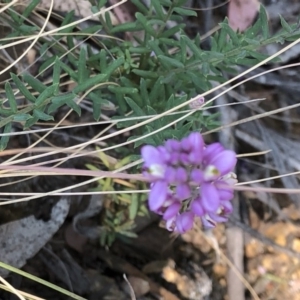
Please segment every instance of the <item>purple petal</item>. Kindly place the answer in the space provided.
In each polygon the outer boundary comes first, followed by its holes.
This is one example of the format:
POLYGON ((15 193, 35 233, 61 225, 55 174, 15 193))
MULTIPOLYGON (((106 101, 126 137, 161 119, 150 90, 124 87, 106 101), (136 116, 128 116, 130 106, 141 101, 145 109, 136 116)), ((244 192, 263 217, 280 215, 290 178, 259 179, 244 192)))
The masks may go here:
POLYGON ((181 142, 177 140, 173 139, 170 139, 166 141, 165 144, 166 149, 170 152, 174 152, 173 151, 177 152, 181 150, 181 142))
POLYGON ((207 216, 202 217, 201 220, 203 227, 210 229, 208 228, 214 228, 216 224, 215 223, 214 221, 210 219, 210 217, 206 215, 207 216))
POLYGON ((168 163, 170 160, 171 155, 166 148, 162 146, 158 146, 157 149, 159 152, 161 156, 161 160, 165 163, 168 163))
POLYGON ((228 221, 228 217, 224 215, 220 215, 211 213, 209 214, 210 220, 212 220, 216 223, 223 223, 228 221))
POLYGON ((174 196, 172 191, 170 190, 168 190, 166 200, 163 205, 164 208, 168 207, 174 203, 174 202, 178 201, 174 196))
POLYGON ((190 197, 191 195, 191 191, 189 185, 185 184, 179 184, 178 186, 177 184, 176 191, 176 197, 180 200, 184 200, 190 197))
POLYGON ((227 201, 231 200, 234 196, 234 194, 233 190, 229 187, 226 182, 222 181, 218 181, 216 184, 216 185, 218 192, 220 200, 221 201, 227 201), (222 186, 228 186, 228 189, 226 188, 219 188, 218 185, 219 183, 222 186))
POLYGON ((189 165, 190 163, 189 159, 189 155, 185 153, 180 153, 180 158, 179 156, 180 162, 181 164, 185 165, 189 165))
POLYGON ((187 172, 184 168, 180 167, 176 170, 176 178, 177 182, 182 183, 187 181, 188 177, 187 172))
POLYGON ((172 167, 167 167, 164 175, 164 179, 170 184, 173 184, 176 180, 176 169, 172 167))
POLYGON ((220 201, 218 192, 215 186, 209 183, 203 183, 201 187, 201 191, 202 205, 205 211, 208 212, 215 212, 218 208, 220 204, 220 201))
POLYGON ((194 214, 191 212, 184 212, 176 218, 176 228, 179 233, 183 233, 189 230, 193 227, 194 218, 194 214))
POLYGON ((226 214, 227 215, 232 213, 233 209, 233 207, 230 201, 224 201, 226 202, 222 202, 222 204, 221 204, 223 208, 223 214, 226 214))
POLYGON ((214 165, 219 171, 220 172, 222 176, 227 174, 233 170, 235 166, 237 161, 236 154, 234 151, 229 150, 225 150, 220 153, 211 160, 210 164, 214 165))
POLYGON ((187 137, 186 137, 182 139, 181 142, 181 147, 184 151, 188 152, 192 149, 192 145, 189 138, 187 137))
POLYGON ((202 136, 199 132, 192 132, 188 137, 189 141, 192 146, 192 147, 194 150, 202 152, 204 147, 204 142, 202 136))
POLYGON ((215 143, 211 144, 204 150, 203 159, 206 163, 206 164, 210 164, 210 163, 213 158, 224 150, 224 147, 219 143, 215 143))
POLYGON ((149 145, 146 145, 141 148, 141 153, 143 160, 144 158, 145 166, 148 167, 149 167, 154 164, 163 164, 164 162, 162 158, 162 156, 159 150, 153 146, 149 145))
POLYGON ((193 169, 191 172, 190 176, 192 181, 200 185, 203 181, 204 180, 204 176, 202 171, 198 169, 193 169))
POLYGON ((172 217, 174 218, 169 219, 166 221, 166 225, 165 225, 167 230, 169 231, 173 231, 175 226, 176 217, 172 217))
POLYGON ((156 181, 152 186, 150 193, 148 203, 149 201, 149 206, 150 210, 155 212, 161 208, 166 200, 168 195, 168 186, 166 182, 164 181, 156 181))
POLYGON ((227 190, 218 190, 219 195, 220 199, 220 201, 228 201, 233 200, 231 199, 235 196, 234 195, 233 191, 227 190))
POLYGON ((174 153, 171 153, 170 162, 172 165, 177 165, 179 163, 180 155, 180 154, 176 152, 172 152, 174 153))
POLYGON ((201 217, 202 216, 206 213, 205 212, 201 204, 201 198, 198 198, 194 200, 191 205, 191 209, 194 214, 201 217))
POLYGON ((203 149, 192 149, 190 153, 189 154, 189 160, 191 164, 195 164, 198 165, 202 162, 203 158, 203 149))
POLYGON ((174 203, 167 208, 163 216, 163 219, 166 220, 172 219, 173 217, 177 215, 181 207, 181 203, 180 202, 176 202, 174 203))

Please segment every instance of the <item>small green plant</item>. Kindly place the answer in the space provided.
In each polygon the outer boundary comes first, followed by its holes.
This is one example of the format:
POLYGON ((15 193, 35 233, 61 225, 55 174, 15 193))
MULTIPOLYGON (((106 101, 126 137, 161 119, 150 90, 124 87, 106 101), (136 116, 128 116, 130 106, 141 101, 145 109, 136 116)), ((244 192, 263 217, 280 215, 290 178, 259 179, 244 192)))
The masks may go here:
MULTIPOLYGON (((295 40, 300 36, 299 24, 290 25, 281 18, 282 30, 274 36, 270 36, 265 8, 261 6, 259 17, 255 24, 243 33, 236 33, 230 28, 226 19, 220 24, 221 28, 215 35, 210 37, 212 46, 210 50, 201 50, 201 39, 199 35, 192 39, 185 34, 183 16, 196 16, 196 12, 183 8, 186 0, 152 0, 150 10, 139 0, 130 0, 138 9, 135 21, 113 26, 108 13, 100 17, 101 24, 77 32, 75 24, 60 30, 50 38, 39 38, 41 62, 39 75, 52 68, 53 81, 49 84, 45 84, 38 78, 25 73, 21 77, 11 74, 11 81, 5 84, 6 98, 1 101, 0 113, 1 117, 0 128, 4 128, 4 133, 9 133, 13 122, 21 123, 25 128, 29 128, 39 120, 46 121, 53 120, 55 114, 61 106, 67 105, 80 116, 81 110, 77 100, 82 96, 93 104, 93 117, 98 121, 102 108, 113 102, 118 108, 115 118, 122 118, 131 111, 131 117, 142 117, 161 113, 183 103, 188 99, 208 90, 212 87, 212 82, 224 82, 224 73, 235 74, 237 65, 253 66, 267 57, 258 51, 261 47, 271 43, 282 43, 295 40), (108 37, 101 39, 93 38, 93 42, 98 46, 99 51, 94 51, 90 45, 75 48, 74 38, 81 43, 88 35, 92 36, 104 29, 108 37), (62 75, 67 75, 76 85, 72 91, 64 92, 60 89, 62 75), (14 95, 15 91, 27 98, 28 106, 19 110, 14 95), (112 37, 126 33, 131 36, 131 41, 124 41, 112 37), (177 22, 176 26, 168 28, 169 20, 177 22), (8 100, 8 105, 3 104, 8 100)), ((136 141, 135 146, 145 143, 156 145, 171 137, 182 138, 191 130, 200 130, 205 127, 212 128, 216 126, 217 117, 206 116, 197 110, 193 115, 154 135, 136 141)), ((8 37, 28 36, 38 31, 35 25, 24 25, 24 21, 40 1, 36 0, 20 15, 11 8, 7 11, 13 31, 8 37)), ((150 124, 135 129, 130 140, 155 131, 178 119, 178 114, 163 117, 150 124)), ((74 21, 74 12, 69 12, 62 22, 62 26, 70 24, 74 21)), ((107 2, 100 0, 92 7, 94 12, 99 12, 107 2)), ((118 122, 118 127, 127 127, 139 121, 118 122)), ((1 150, 6 147, 8 140, 7 136, 1 138, 1 150)), ((8 44, 6 40, 2 45, 8 44)))
MULTIPOLYGON (((106 178, 102 179, 99 179, 97 187, 92 189, 91 191, 107 191, 112 192, 116 191, 116 193, 105 195, 102 213, 100 217, 101 218, 100 223, 102 223, 100 240, 101 244, 110 246, 117 237, 125 237, 133 238, 137 236, 133 231, 135 225, 134 221, 137 216, 144 216, 148 214, 148 211, 146 207, 146 202, 147 198, 145 194, 126 193, 126 191, 145 189, 146 187, 145 183, 134 181, 126 181, 121 179, 111 178, 106 178)), ((113 171, 125 165, 130 161, 128 157, 118 161, 109 157, 105 153, 101 152, 99 154, 99 158, 101 162, 101 171, 105 168, 109 171, 113 171)), ((98 168, 93 165, 89 164, 86 166, 91 170, 98 170, 98 168)))

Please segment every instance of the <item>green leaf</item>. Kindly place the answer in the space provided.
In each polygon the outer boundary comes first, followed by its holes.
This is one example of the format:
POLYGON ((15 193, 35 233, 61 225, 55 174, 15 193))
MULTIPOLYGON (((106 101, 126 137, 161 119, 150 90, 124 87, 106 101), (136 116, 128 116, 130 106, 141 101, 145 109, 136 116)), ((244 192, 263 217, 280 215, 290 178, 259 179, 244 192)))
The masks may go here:
POLYGON ((131 98, 127 97, 125 97, 125 100, 129 106, 134 112, 137 116, 144 116, 145 114, 142 108, 139 107, 131 98))
POLYGON ((84 48, 82 47, 80 51, 80 53, 78 65, 78 79, 79 83, 80 83, 84 82, 87 78, 88 77, 86 63, 86 52, 84 48))
POLYGON ((244 58, 242 59, 237 59, 236 58, 235 63, 247 66, 253 66, 259 62, 260 61, 256 59, 244 58))
POLYGON ((255 24, 246 30, 243 35, 244 39, 246 38, 249 39, 256 39, 259 32, 260 32, 261 28, 261 20, 259 17, 255 24))
POLYGON ((161 4, 167 7, 169 7, 174 4, 173 3, 171 0, 160 0, 161 4))
POLYGON ((144 106, 150 105, 149 96, 147 88, 147 84, 145 79, 143 78, 141 78, 140 83, 140 94, 142 101, 142 102, 144 106))
MULTIPOLYGON (((147 137, 145 138, 144 138, 135 142, 134 144, 134 148, 139 147, 140 145, 147 144, 152 145, 156 145, 158 144, 154 141, 153 137, 147 137)), ((129 141, 133 140, 137 138, 139 138, 139 136, 133 136, 129 137, 127 141, 129 141)))
POLYGON ((226 43, 227 37, 227 33, 225 29, 221 26, 222 24, 223 23, 219 24, 221 28, 218 36, 218 43, 217 41, 218 46, 218 50, 221 51, 222 51, 226 43))
POLYGON ((102 73, 106 73, 105 72, 107 68, 107 54, 106 50, 102 49, 101 48, 99 59, 100 63, 99 67, 100 65, 100 69, 102 73))
POLYGON ((202 73, 202 75, 206 77, 208 74, 209 76, 210 70, 210 64, 207 62, 203 62, 201 67, 202 73))
POLYGON ((153 52, 154 50, 155 55, 164 55, 164 53, 160 48, 158 44, 159 44, 158 40, 152 40, 148 42, 148 46, 150 47, 153 52))
POLYGON ((77 82, 78 82, 78 77, 75 71, 73 70, 67 65, 61 61, 60 60, 60 65, 63 70, 74 80, 77 82))
POLYGON ((175 82, 177 78, 177 74, 174 73, 176 72, 171 72, 173 71, 169 72, 169 74, 162 78, 160 82, 161 85, 167 85, 173 88, 174 80, 175 82))
POLYGON ((152 87, 151 91, 149 95, 150 103, 155 103, 159 100, 157 99, 164 99, 165 94, 164 87, 161 83, 161 79, 162 81, 164 77, 162 77, 162 76, 158 78, 152 87))
POLYGON ((101 108, 103 99, 96 94, 97 93, 92 92, 89 94, 89 98, 92 100, 93 104, 93 116, 96 121, 98 121, 100 119, 101 113, 101 108))
POLYGON ((15 74, 12 73, 10 74, 12 79, 21 93, 22 94, 23 94, 25 98, 29 101, 34 103, 36 100, 36 99, 32 94, 25 86, 21 81, 15 74))
MULTIPOLYGON (((61 25, 59 26, 62 27, 71 23, 74 21, 74 10, 73 10, 69 12, 68 12, 65 17, 61 25)), ((75 25, 71 26, 70 26, 64 29, 57 31, 60 33, 69 33, 73 31, 73 29, 77 26, 75 25)), ((60 36, 55 36, 55 38, 59 39, 62 37, 60 36)))
POLYGON ((185 28, 185 24, 177 24, 179 25, 175 25, 175 26, 170 28, 170 29, 164 31, 161 35, 162 38, 166 38, 171 37, 177 33, 180 32, 181 29, 185 28))
POLYGON ((178 105, 177 101, 175 101, 175 97, 173 93, 169 98, 166 103, 166 110, 169 110, 173 108, 177 105, 178 105))
POLYGON ((57 95, 59 91, 60 77, 60 66, 59 59, 57 58, 54 64, 53 69, 53 84, 56 85, 57 88, 56 89, 54 92, 54 95, 57 95))
POLYGON ((143 26, 140 24, 135 23, 137 22, 128 22, 126 23, 120 24, 115 26, 115 27, 111 29, 111 33, 128 32, 139 31, 143 29, 143 26))
POLYGON ((135 47, 129 47, 129 49, 128 49, 130 53, 143 54, 147 54, 151 52, 148 48, 144 47, 139 46, 135 47))
POLYGON ((97 6, 99 10, 105 6, 107 2, 107 0, 98 0, 97 3, 98 1, 97 6))
MULTIPOLYGON (((6 148, 10 137, 9 135, 4 135, 6 136, 2 136, 0 142, 0 151, 2 151, 6 148)), ((6 124, 3 131, 4 134, 8 134, 11 133, 12 129, 12 124, 11 122, 7 124, 6 124)))
POLYGON ((177 13, 183 16, 190 16, 197 17, 197 15, 196 11, 189 9, 182 8, 178 7, 175 7, 173 10, 177 13))
POLYGON ((30 128, 32 126, 38 121, 38 118, 35 116, 33 116, 25 122, 24 129, 30 128))
POLYGON ((293 29, 291 27, 284 19, 281 15, 279 15, 282 28, 289 33, 292 33, 293 31, 293 29))
POLYGON ((18 27, 19 26, 23 23, 23 19, 19 17, 19 16, 14 10, 10 9, 7 10, 9 14, 12 19, 16 24, 13 25, 16 25, 17 23, 18 26, 17 25, 15 29, 17 30, 18 27))
POLYGON ((79 105, 78 107, 78 104, 73 100, 68 99, 65 103, 78 114, 79 117, 81 114, 81 109, 79 105))
POLYGON ((13 91, 9 82, 6 82, 5 85, 6 96, 7 96, 10 107, 13 113, 17 113, 17 104, 13 91))
POLYGON ((258 39, 253 38, 253 39, 246 38, 242 39, 249 44, 252 45, 259 46, 260 45, 260 41, 256 40, 258 39))
POLYGON ((54 96, 54 94, 57 89, 57 85, 53 85, 48 87, 38 96, 38 97, 35 103, 35 106, 38 107, 43 104, 46 100, 53 96, 54 96))
MULTIPOLYGON (((157 119, 153 124, 153 127, 156 128, 161 128, 163 125, 161 119, 157 119)), ((150 106, 147 107, 147 108, 149 115, 155 116, 157 115, 157 111, 150 106)))
POLYGON ((22 24, 22 25, 17 28, 23 33, 27 35, 32 34, 35 32, 39 30, 40 29, 36 26, 31 26, 22 24))
POLYGON ((101 115, 101 111, 102 99, 100 98, 96 99, 94 99, 93 102, 93 116, 96 121, 98 121, 100 119, 101 115))
POLYGON ((10 109, 5 109, 1 107, 0 108, 0 115, 8 116, 8 117, 14 114, 12 110, 10 109))
POLYGON ((124 236, 132 238, 136 238, 138 237, 137 234, 131 231, 118 231, 118 233, 124 236))
POLYGON ((132 72, 137 75, 141 77, 141 78, 148 79, 156 79, 158 75, 157 72, 152 71, 148 71, 137 69, 133 69, 132 72))
POLYGON ((188 37, 184 35, 180 37, 182 38, 180 39, 183 39, 187 46, 188 47, 189 47, 192 52, 194 56, 200 60, 202 60, 202 50, 196 45, 194 41, 193 41, 188 37))
MULTIPOLYGON (((80 31, 80 35, 77 35, 77 38, 80 39, 82 39, 88 37, 83 34, 91 35, 98 32, 102 30, 103 26, 101 25, 92 25, 94 26, 90 26, 84 29, 81 29, 80 31)), ((76 32, 74 32, 74 35, 76 35, 76 32)))
POLYGON ((73 92, 69 92, 71 93, 68 93, 53 97, 51 103, 51 104, 48 108, 48 114, 52 113, 53 112, 60 107, 66 104, 67 101, 71 100, 73 101, 76 97, 76 96, 73 92))
POLYGON ((218 51, 218 46, 217 39, 216 39, 218 35, 216 34, 215 36, 211 36, 210 38, 211 44, 211 51, 218 51))
POLYGON ((131 197, 131 202, 129 208, 129 216, 130 220, 134 220, 136 217, 138 210, 139 205, 138 198, 137 194, 133 194, 131 197))
POLYGON ((13 121, 18 122, 24 122, 28 120, 30 117, 31 119, 31 115, 27 114, 17 114, 13 117, 13 121))
POLYGON ((138 0, 131 0, 132 3, 137 7, 140 12, 146 15, 149 13, 149 8, 144 5, 142 1, 138 0))
POLYGON ((37 79, 30 75, 26 73, 23 76, 24 81, 28 83, 34 90, 40 93, 41 93, 48 87, 45 85, 37 79))
POLYGON ((23 20, 27 19, 27 18, 32 12, 35 8, 40 2, 40 0, 33 0, 31 1, 30 1, 28 5, 26 5, 24 10, 22 14, 22 15, 24 18, 23 20))
POLYGON ((106 26, 109 30, 110 32, 113 28, 113 26, 110 14, 109 12, 105 12, 105 24, 106 26))
POLYGON ((179 128, 180 133, 178 137, 177 135, 177 138, 181 138, 180 139, 184 137, 189 133, 192 126, 192 122, 188 122, 188 123, 179 128))
POLYGON ((203 76, 200 74, 196 75, 194 72, 188 71, 186 73, 187 75, 195 85, 203 91, 207 91, 209 88, 208 83, 204 76, 203 76))
POLYGON ((140 22, 146 32, 150 34, 152 36, 156 36, 156 31, 152 28, 148 22, 148 21, 144 15, 138 12, 135 15, 136 19, 140 22))
POLYGON ((53 120, 54 120, 53 116, 49 115, 38 109, 34 109, 33 112, 33 116, 37 118, 38 118, 38 120, 48 121, 53 120))
MULTIPOLYGON (((233 43, 233 45, 238 46, 240 44, 239 41, 237 33, 228 25, 228 21, 220 24, 221 28, 225 31, 225 33, 229 35, 233 43)), ((226 19, 227 21, 227 18, 226 19)))
POLYGON ((49 58, 44 62, 43 62, 39 68, 39 73, 42 73, 43 72, 51 66, 52 66, 54 62, 55 62, 57 58, 56 56, 53 56, 49 58))
POLYGON ((177 23, 182 23, 183 21, 183 17, 179 15, 174 15, 174 14, 170 16, 169 20, 172 21, 176 22, 177 23))
POLYGON ((162 37, 159 39, 161 44, 165 47, 166 46, 179 47, 180 45, 179 41, 175 40, 172 38, 164 38, 162 37))
POLYGON ((92 77, 79 84, 74 88, 73 92, 77 94, 81 92, 87 91, 89 89, 94 86, 98 85, 98 84, 103 82, 106 80, 107 76, 106 74, 99 74, 97 75, 92 77))
POLYGON ((187 48, 186 50, 187 46, 185 41, 181 36, 179 41, 180 45, 180 48, 181 60, 183 64, 186 64, 187 56, 187 48))
POLYGON ((136 94, 138 93, 138 89, 129 87, 124 87, 114 86, 110 85, 112 86, 108 86, 108 89, 112 92, 119 94, 136 94))
POLYGON ((169 69, 172 69, 172 67, 184 69, 184 67, 185 67, 183 63, 177 60, 163 55, 159 55, 158 58, 163 65, 169 69))
MULTIPOLYGON (((151 0, 151 4, 152 4, 158 17, 162 20, 166 19, 165 18, 165 14, 164 14, 162 6, 159 0, 151 0)), ((147 12, 146 16, 148 14, 147 12)))
POLYGON ((269 29, 268 18, 267 13, 263 5, 261 3, 260 8, 260 14, 262 29, 262 31, 264 39, 270 38, 269 37, 269 29))
MULTIPOLYGON (((260 53, 256 51, 247 50, 248 57, 250 55, 254 58, 255 58, 260 61, 262 61, 270 57, 268 56, 270 55, 260 53)), ((278 57, 277 60, 278 62, 278 57)))
POLYGON ((121 67, 125 60, 124 57, 120 57, 116 59, 111 62, 106 69, 104 73, 106 74, 107 78, 108 79, 111 75, 112 74, 120 67, 121 67))

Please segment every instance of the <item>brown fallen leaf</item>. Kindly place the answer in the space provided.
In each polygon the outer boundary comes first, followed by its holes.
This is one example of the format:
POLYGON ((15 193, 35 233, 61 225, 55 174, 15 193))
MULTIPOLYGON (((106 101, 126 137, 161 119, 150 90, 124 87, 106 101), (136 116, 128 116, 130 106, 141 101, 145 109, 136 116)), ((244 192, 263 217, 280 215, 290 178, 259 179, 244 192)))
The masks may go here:
POLYGON ((245 31, 249 26, 251 26, 254 21, 259 9, 260 5, 259 1, 257 0, 232 0, 229 2, 228 11, 228 15, 229 23, 230 27, 234 30, 238 30, 241 32, 245 31))

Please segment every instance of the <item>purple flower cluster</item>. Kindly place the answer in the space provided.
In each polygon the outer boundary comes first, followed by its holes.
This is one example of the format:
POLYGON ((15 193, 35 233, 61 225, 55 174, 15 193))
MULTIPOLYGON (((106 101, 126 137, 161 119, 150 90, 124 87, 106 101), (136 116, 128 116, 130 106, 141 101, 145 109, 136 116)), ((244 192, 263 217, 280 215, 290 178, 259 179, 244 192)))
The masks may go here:
POLYGON ((220 143, 216 143, 206 146, 200 133, 194 132, 187 137, 180 141, 173 139, 167 140, 163 146, 156 147, 149 145, 143 146, 141 151, 144 162, 143 170, 145 175, 151 181, 151 190, 149 196, 149 207, 151 211, 161 214, 166 222, 167 229, 177 231, 180 233, 186 232, 193 227, 194 217, 200 217, 204 227, 214 227, 217 222, 226 222, 232 210, 231 200, 234 194, 231 186, 236 183, 236 176, 232 172, 237 161, 235 152, 230 150, 226 150, 220 143))

